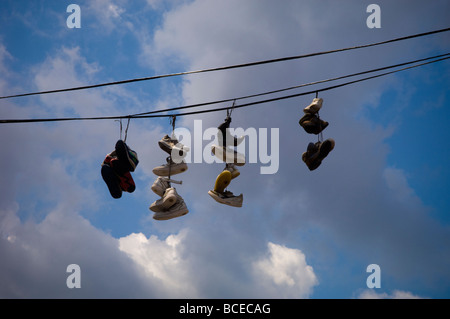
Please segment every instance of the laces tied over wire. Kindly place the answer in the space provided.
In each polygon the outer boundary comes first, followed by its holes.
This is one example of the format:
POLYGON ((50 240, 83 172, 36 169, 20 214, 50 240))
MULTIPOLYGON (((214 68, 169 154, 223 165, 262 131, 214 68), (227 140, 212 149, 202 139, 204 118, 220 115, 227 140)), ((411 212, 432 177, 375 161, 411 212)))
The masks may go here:
MULTIPOLYGON (((128 118, 127 125, 125 129, 125 133, 124 136, 123 141, 126 142, 128 130, 129 128, 131 118, 129 116, 128 118)), ((119 122, 120 132, 119 139, 122 140, 122 130, 123 132, 122 118, 118 119, 120 120, 114 120, 119 122)))
POLYGON ((236 99, 233 101, 232 107, 231 105, 231 108, 228 108, 226 109, 227 113, 227 118, 231 118, 232 111, 234 110, 236 99))
POLYGON ((176 115, 171 115, 169 121, 170 119, 170 124, 172 127, 172 131, 171 138, 173 139, 175 138, 175 134, 174 130, 175 132, 176 119, 176 115))
MULTIPOLYGON (((322 125, 322 121, 320 120, 319 109, 316 114, 317 114, 317 117, 320 129, 320 133, 318 135, 318 142, 323 142, 323 138, 322 125)), ((318 95, 319 91, 316 91, 315 94, 315 98, 318 98, 318 95)))

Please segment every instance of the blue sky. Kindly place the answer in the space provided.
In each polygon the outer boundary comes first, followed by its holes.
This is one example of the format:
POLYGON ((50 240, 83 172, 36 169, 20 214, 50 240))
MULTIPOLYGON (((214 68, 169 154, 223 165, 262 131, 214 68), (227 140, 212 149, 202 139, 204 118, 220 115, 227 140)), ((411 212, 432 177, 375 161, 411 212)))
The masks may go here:
MULTIPOLYGON (((234 110, 232 127, 279 129, 279 168, 276 174, 260 175, 260 163, 244 165, 229 190, 245 195, 242 209, 218 204, 207 194, 224 165, 190 162, 188 171, 178 176, 184 183, 176 187, 189 209, 187 216, 163 222, 154 220, 148 208, 158 197, 149 189, 156 177, 151 169, 165 162, 165 155, 156 142, 171 130, 168 118, 131 120, 127 142, 138 154, 140 161, 134 174, 137 190, 116 200, 111 197, 100 175, 100 165, 119 137, 119 124, 114 121, 84 121, 43 124, 0 124, 2 150, 0 195, 0 296, 4 298, 368 298, 446 298, 450 297, 449 202, 447 194, 450 179, 447 119, 449 115, 449 61, 444 61, 319 94, 324 100, 321 117, 331 123, 323 137, 336 139, 336 147, 316 171, 310 172, 300 158, 308 143, 317 139, 303 131, 297 122, 314 95, 234 110), (68 289, 66 267, 73 263, 80 265, 82 289, 68 289), (368 289, 366 266, 376 263, 381 267, 381 289, 368 289)), ((372 2, 356 1, 222 1, 101 0, 95 1, 1 1, 0 11, 0 96, 84 85, 235 64, 355 46, 448 27, 449 1, 377 1, 381 9, 381 29, 368 29, 366 7, 372 2), (81 7, 81 29, 68 29, 66 7, 73 2, 81 7)), ((450 44, 448 33, 378 47, 256 67, 180 77, 82 91, 0 100, 0 119, 122 115, 253 94, 449 52, 450 44)), ((225 111, 179 118, 176 125, 193 131, 194 120, 201 120, 203 128, 217 127, 225 118, 225 111)))

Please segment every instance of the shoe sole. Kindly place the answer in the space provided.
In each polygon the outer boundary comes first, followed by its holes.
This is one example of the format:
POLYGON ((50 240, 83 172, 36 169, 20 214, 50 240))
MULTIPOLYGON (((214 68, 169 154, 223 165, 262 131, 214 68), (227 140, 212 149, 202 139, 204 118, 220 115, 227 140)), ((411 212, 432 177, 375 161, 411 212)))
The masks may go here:
MULTIPOLYGON (((216 192, 212 190, 211 189, 208 193, 213 199, 222 204, 223 204, 234 207, 242 207, 242 200, 239 202, 232 202, 228 200, 231 199, 232 198, 225 199, 220 197, 220 195, 216 192)), ((240 197, 238 196, 233 196, 236 197, 240 197)))
MULTIPOLYGON (((184 162, 183 164, 185 165, 178 164, 170 169, 170 174, 171 176, 185 172, 188 168, 188 167, 184 162)), ((169 176, 169 168, 166 166, 158 166, 160 167, 155 167, 152 171, 155 175, 160 176, 169 176)))
POLYGON ((153 215, 153 219, 158 220, 167 220, 179 217, 186 215, 189 211, 187 208, 182 210, 174 212, 157 212, 153 215))
POLYGON ((105 182, 112 197, 116 199, 120 198, 122 195, 122 190, 119 183, 118 179, 113 170, 109 165, 102 165, 101 170, 101 174, 104 181, 105 182))

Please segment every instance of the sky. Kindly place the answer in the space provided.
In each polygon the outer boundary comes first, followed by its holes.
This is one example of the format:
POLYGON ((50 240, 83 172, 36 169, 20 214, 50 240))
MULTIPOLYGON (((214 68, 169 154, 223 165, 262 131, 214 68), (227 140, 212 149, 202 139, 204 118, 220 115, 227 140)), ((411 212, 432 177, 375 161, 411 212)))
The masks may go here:
MULTIPOLYGON (((177 117, 176 126, 192 133, 182 138, 192 148, 187 171, 175 177, 184 183, 175 186, 190 211, 186 216, 166 221, 154 221, 149 206, 159 197, 149 189, 156 178, 151 169, 164 163, 166 156, 156 142, 173 131, 168 118, 131 119, 126 142, 138 154, 139 163, 133 175, 137 190, 113 200, 100 174, 101 163, 120 137, 119 123, 113 120, 12 124, 0 124, 1 157, 0 212, 0 298, 312 298, 450 298, 450 225, 448 192, 450 179, 448 137, 450 67, 449 60, 320 93, 323 102, 320 117, 330 123, 323 133, 324 139, 333 138, 337 145, 316 171, 309 171, 300 156, 317 137, 306 133, 298 124, 305 107, 315 98, 314 94, 233 110, 231 127, 258 131, 258 160, 239 167, 240 174, 228 187, 234 194, 243 194, 243 207, 237 208, 219 204, 207 194, 225 164, 205 161, 213 138, 207 134, 193 137, 201 122, 201 134, 222 124, 226 111, 177 117), (381 288, 368 288, 368 265, 379 265, 381 288), (68 288, 68 265, 79 265, 80 288, 68 288), (263 147, 272 152, 273 173, 261 175, 261 167, 268 166, 263 147)), ((448 27, 449 2, 445 0, 423 1, 333 1, 177 0, 16 1, 8 0, 0 2, 0 96, 79 86, 251 62, 367 44, 448 27), (366 7, 373 2, 380 6, 381 28, 368 28, 366 7), (81 28, 68 28, 69 4, 80 5, 81 28)), ((375 47, 245 68, 162 79, 94 89, 0 100, 0 119, 118 116, 255 94, 446 53, 450 47, 448 32, 375 47)), ((211 107, 231 106, 225 102, 211 107)))

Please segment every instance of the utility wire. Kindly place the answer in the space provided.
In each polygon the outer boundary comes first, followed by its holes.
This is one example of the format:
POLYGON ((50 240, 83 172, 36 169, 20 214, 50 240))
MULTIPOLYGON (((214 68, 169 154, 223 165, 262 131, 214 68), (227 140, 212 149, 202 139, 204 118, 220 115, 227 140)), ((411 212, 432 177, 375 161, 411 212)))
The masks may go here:
MULTIPOLYGON (((0 120, 0 124, 13 123, 53 122, 62 121, 96 120, 126 119, 149 118, 175 117, 229 110, 230 106, 218 108, 174 114, 150 114, 157 112, 166 112, 170 110, 176 110, 219 103, 226 101, 233 101, 237 98, 230 99, 180 107, 144 113, 122 116, 85 117, 56 118, 26 119, 4 119, 0 120)), ((383 73, 343 83, 336 85, 310 91, 280 97, 257 101, 247 103, 233 106, 233 108, 240 108, 292 98, 330 90, 368 80, 411 69, 438 62, 450 59, 450 53, 449 53, 410 62, 401 63, 395 66, 410 64, 419 61, 427 60, 438 57, 442 57, 438 59, 383 73)), ((297 86, 297 87, 301 87, 314 84, 315 83, 322 83, 357 75, 369 73, 394 67, 392 66, 357 73, 336 78, 314 82, 297 86)), ((267 93, 257 94, 259 96, 267 93)))
POLYGON ((450 55, 450 53, 443 54, 411 61, 393 65, 375 69, 360 72, 338 77, 308 83, 271 91, 255 94, 240 97, 200 103, 184 106, 164 109, 130 115, 130 116, 135 117, 166 112, 174 111, 204 106, 235 101, 256 97, 278 93, 291 90, 300 88, 319 84, 343 79, 347 78, 390 69, 407 65, 448 56, 450 55))
POLYGON ((344 48, 307 54, 259 61, 233 65, 199 70, 174 73, 140 78, 131 79, 119 81, 103 83, 91 85, 60 89, 27 93, 5 96, 0 96, 0 99, 5 99, 29 96, 65 92, 89 89, 108 86, 125 84, 130 83, 164 78, 178 76, 218 71, 241 68, 272 63, 280 62, 311 57, 340 52, 376 46, 421 37, 427 36, 443 32, 450 31, 449 27, 444 29, 436 30, 428 32, 416 34, 384 41, 368 44, 344 48))
MULTIPOLYGON (((247 103, 245 104, 235 105, 232 107, 229 106, 220 108, 211 109, 196 111, 181 113, 176 114, 177 117, 198 114, 213 112, 222 111, 226 110, 240 108, 266 103, 278 101, 316 93, 330 90, 361 82, 372 79, 388 75, 402 71, 438 62, 445 60, 450 59, 450 56, 440 59, 400 69, 393 71, 387 72, 372 76, 363 78, 356 80, 336 85, 323 88, 318 90, 314 90, 306 92, 274 98, 247 103)), ((170 116, 168 115, 157 115, 150 115, 136 116, 138 117, 130 116, 133 118, 146 118, 170 116)))

